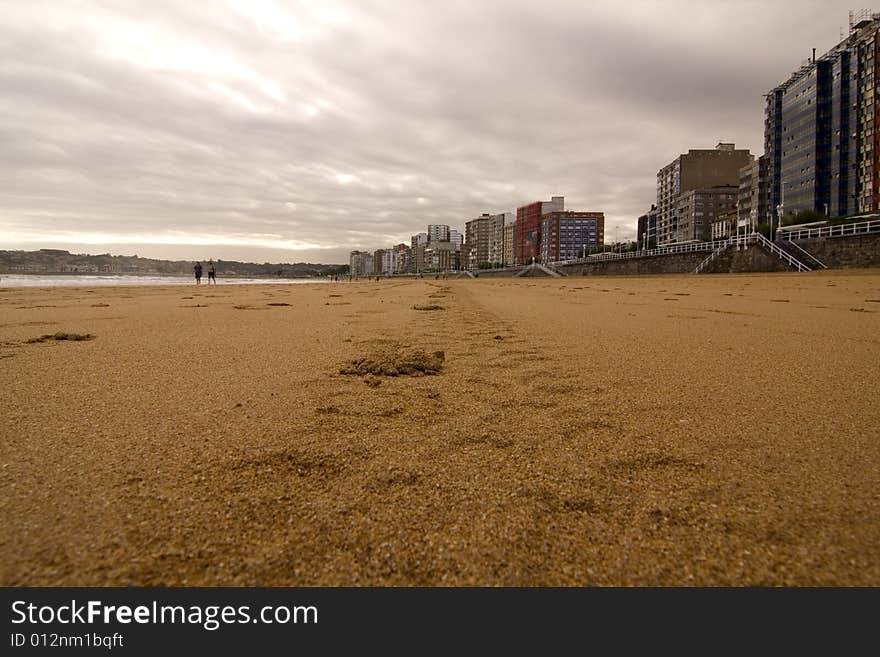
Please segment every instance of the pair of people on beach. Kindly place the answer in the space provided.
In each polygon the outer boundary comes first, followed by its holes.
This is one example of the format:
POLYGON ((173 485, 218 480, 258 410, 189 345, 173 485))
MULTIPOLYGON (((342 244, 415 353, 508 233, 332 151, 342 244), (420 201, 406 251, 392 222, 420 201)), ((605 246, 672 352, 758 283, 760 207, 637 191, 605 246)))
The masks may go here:
MULTIPOLYGON (((203 268, 200 262, 197 262, 194 267, 194 273, 197 285, 201 285, 201 280, 203 268)), ((208 285, 212 282, 216 285, 216 275, 215 268, 212 261, 209 262, 208 277, 208 285)))

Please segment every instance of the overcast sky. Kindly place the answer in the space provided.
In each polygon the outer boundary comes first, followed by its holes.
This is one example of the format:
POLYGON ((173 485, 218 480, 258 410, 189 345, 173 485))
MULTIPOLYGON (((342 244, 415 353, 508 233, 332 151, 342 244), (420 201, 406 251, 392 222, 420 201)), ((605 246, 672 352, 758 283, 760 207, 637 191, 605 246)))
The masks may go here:
POLYGON ((841 2, 693 1, 425 1, 288 2, 283 0, 171 1, 0 0, 0 248, 68 248, 76 252, 131 254, 164 258, 347 262, 349 250, 379 248, 406 241, 429 223, 446 223, 462 231, 466 221, 484 212, 514 211, 519 205, 564 194, 567 208, 606 212, 606 240, 634 238, 636 218, 654 202, 656 171, 688 148, 710 148, 723 139, 760 154, 763 150, 763 94, 788 76, 817 47, 819 55, 836 44, 849 16, 841 2))

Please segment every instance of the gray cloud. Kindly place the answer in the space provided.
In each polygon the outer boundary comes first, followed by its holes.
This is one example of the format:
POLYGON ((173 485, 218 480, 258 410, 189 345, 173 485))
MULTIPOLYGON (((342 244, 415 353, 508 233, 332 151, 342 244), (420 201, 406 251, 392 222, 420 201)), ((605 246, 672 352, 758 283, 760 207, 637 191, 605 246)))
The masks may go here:
POLYGON ((351 248, 374 248, 405 240, 431 221, 458 226, 485 211, 509 211, 524 203, 563 193, 570 208, 605 211, 609 236, 633 237, 635 220, 654 200, 656 171, 682 151, 728 139, 759 154, 762 148, 762 94, 781 80, 817 47, 821 53, 836 43, 844 12, 825 3, 693 2, 634 3, 600 2, 293 3, 228 1, 215 3, 43 2, 10 4, 0 28, 0 239, 6 248, 67 247, 162 256, 345 261, 351 248))

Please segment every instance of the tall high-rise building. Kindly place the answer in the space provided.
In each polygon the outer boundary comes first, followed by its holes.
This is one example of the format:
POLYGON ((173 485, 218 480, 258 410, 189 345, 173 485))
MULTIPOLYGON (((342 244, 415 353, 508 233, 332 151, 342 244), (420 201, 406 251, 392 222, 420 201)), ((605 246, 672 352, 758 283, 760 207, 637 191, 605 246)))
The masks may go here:
POLYGON ((471 246, 469 257, 469 267, 474 268, 489 265, 501 264, 503 257, 503 233, 506 219, 511 217, 511 213, 491 214, 485 213, 479 217, 467 222, 465 226, 465 243, 471 246))
POLYGON ((415 273, 420 273, 426 269, 425 253, 427 248, 427 244, 419 244, 411 248, 411 270, 415 273))
POLYGON ((461 270, 472 269, 476 268, 475 260, 472 256, 474 248, 465 241, 461 246, 458 252, 458 257, 459 267, 461 270))
POLYGON ((450 227, 447 225, 441 225, 431 224, 433 225, 428 225, 427 238, 429 244, 436 241, 450 241, 450 227))
POLYGON ((693 221, 681 221, 678 212, 682 195, 694 190, 707 189, 719 186, 739 185, 739 170, 751 162, 752 157, 748 149, 735 149, 735 144, 721 142, 713 149, 692 149, 678 157, 659 171, 657 175, 657 245, 665 245, 694 239, 693 221))
POLYGON ((637 241, 639 249, 654 248, 657 243, 657 212, 656 205, 652 204, 650 210, 638 218, 637 223, 637 241))
POLYGON ((512 266, 514 263, 514 254, 515 232, 516 224, 515 220, 510 223, 504 225, 503 232, 503 255, 502 264, 505 266, 512 266))
POLYGON ((423 233, 419 233, 411 237, 411 248, 414 249, 420 246, 426 246, 428 242, 428 233, 424 232, 423 233))
POLYGON ((736 224, 741 227, 747 227, 753 230, 760 225, 769 223, 768 207, 767 200, 768 196, 767 187, 767 159, 765 155, 755 159, 740 170, 737 204, 738 215, 736 224))
POLYGON ((374 271, 374 257, 370 252, 364 251, 352 251, 350 254, 350 274, 355 277, 371 275, 374 271))
POLYGON ((880 100, 875 87, 880 71, 880 15, 861 12, 851 15, 849 36, 819 58, 814 55, 786 80, 765 95, 765 154, 767 158, 767 204, 776 224, 781 219, 807 210, 830 216, 840 216, 877 211, 880 207, 880 133, 876 128, 880 123, 880 100))
POLYGON ((404 273, 412 271, 412 249, 405 244, 401 243, 394 247, 395 257, 395 264, 394 273, 404 273))
POLYGON ((553 196, 550 201, 539 201, 517 208, 515 235, 514 256, 516 264, 528 264, 541 258, 541 249, 540 245, 543 215, 552 212, 564 212, 564 196, 553 196))
POLYGON ((490 231, 489 244, 488 261, 490 265, 497 266, 503 265, 504 259, 504 234, 505 228, 509 223, 513 222, 513 213, 508 212, 495 215, 495 222, 490 231))
POLYGON ((390 249, 386 249, 382 251, 382 260, 381 273, 386 274, 391 274, 396 273, 398 252, 395 248, 390 249))
POLYGON ((385 249, 376 249, 373 254, 373 270, 372 270, 374 274, 379 274, 383 272, 383 266, 385 253, 385 249))

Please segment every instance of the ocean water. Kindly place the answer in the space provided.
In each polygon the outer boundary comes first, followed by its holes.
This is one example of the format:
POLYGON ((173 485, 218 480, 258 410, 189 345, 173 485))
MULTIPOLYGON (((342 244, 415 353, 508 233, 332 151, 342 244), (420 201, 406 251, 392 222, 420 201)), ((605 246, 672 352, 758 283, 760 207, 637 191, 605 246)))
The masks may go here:
MULTIPOLYGON (((159 276, 123 275, 40 275, 18 274, 0 274, 0 288, 7 287, 78 287, 178 285, 195 286, 194 276, 159 276)), ((217 285, 269 284, 325 284, 331 282, 326 278, 294 279, 278 278, 226 278, 218 277, 217 285)), ((202 286, 207 286, 207 277, 202 278, 202 286)))

